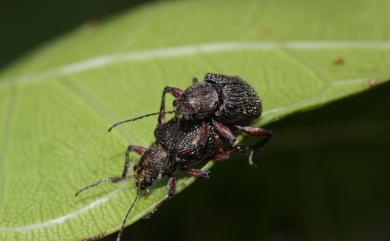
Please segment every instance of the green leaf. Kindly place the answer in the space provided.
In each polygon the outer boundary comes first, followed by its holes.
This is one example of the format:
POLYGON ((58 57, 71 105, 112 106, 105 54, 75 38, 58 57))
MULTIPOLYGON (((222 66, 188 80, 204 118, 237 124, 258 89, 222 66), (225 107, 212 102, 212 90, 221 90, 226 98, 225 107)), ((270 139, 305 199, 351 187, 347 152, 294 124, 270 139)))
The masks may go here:
MULTIPOLYGON (((0 74, 0 240, 78 240, 97 235, 104 235, 117 231, 135 194, 134 181, 114 185, 104 185, 76 198, 74 194, 80 187, 105 177, 120 174, 124 159, 124 150, 129 143, 147 146, 153 141, 153 131, 156 124, 155 117, 139 121, 108 134, 107 127, 116 120, 158 110, 162 89, 167 85, 185 88, 190 85, 193 75, 202 78, 205 72, 217 72, 240 76, 251 84, 262 97, 265 111, 261 120, 253 125, 264 125, 292 113, 321 105, 368 89, 372 86, 390 79, 390 39, 386 31, 390 21, 390 3, 383 1, 355 1, 352 5, 347 1, 300 1, 290 3, 286 1, 267 1, 207 2, 199 1, 161 2, 143 6, 96 26, 86 25, 29 55, 0 74)), ((167 193, 163 182, 137 202, 128 224, 137 220, 149 212, 167 193)), ((194 178, 182 178, 178 183, 178 192, 193 182, 194 178)), ((137 162, 137 155, 132 155, 132 161, 137 162)))

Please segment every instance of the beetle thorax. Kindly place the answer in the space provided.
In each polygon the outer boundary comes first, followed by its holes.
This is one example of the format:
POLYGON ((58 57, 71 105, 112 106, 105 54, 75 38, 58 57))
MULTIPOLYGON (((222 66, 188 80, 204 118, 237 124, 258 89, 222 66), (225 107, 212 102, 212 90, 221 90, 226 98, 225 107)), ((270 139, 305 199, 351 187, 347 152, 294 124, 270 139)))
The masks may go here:
POLYGON ((208 83, 202 82, 192 86, 184 91, 184 93, 174 102, 175 108, 175 112, 177 117, 186 119, 186 120, 195 118, 202 119, 215 112, 218 107, 219 103, 219 99, 217 91, 208 83))

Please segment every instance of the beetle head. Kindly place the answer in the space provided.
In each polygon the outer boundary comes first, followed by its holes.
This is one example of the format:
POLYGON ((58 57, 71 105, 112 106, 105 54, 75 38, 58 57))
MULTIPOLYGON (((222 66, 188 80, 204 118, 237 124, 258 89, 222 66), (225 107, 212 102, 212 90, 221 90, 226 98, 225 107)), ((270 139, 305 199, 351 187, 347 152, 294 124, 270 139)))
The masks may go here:
POLYGON ((145 152, 142 156, 140 160, 134 167, 134 169, 136 185, 139 189, 144 190, 153 184, 156 179, 160 178, 165 171, 164 165, 168 162, 169 156, 165 149, 160 145, 154 142, 145 152))

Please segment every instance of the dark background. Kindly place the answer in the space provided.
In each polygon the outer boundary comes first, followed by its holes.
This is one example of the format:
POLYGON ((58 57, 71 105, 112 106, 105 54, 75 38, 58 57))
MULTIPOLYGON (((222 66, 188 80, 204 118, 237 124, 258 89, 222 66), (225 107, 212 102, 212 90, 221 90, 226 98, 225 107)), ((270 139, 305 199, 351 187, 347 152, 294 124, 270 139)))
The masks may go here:
MULTIPOLYGON (((265 150, 259 156, 261 163, 257 169, 248 166, 245 157, 236 156, 233 160, 217 164, 212 170, 212 179, 199 181, 178 195, 152 219, 138 222, 125 230, 124 240, 268 240, 272 241, 285 240, 355 240, 389 240, 390 236, 389 152, 390 114, 388 110, 390 83, 364 94, 346 99, 317 110, 292 116, 267 127, 274 131, 274 137, 265 150)), ((37 1, 11 1, 1 3, 0 12, 0 70, 10 64, 25 53, 86 22, 103 19, 144 2, 119 0, 114 1, 92 0, 74 1, 55 1, 39 0, 37 1)), ((103 240, 115 240, 115 234, 103 240)))
POLYGON ((1 33, 0 42, 0 70, 28 51, 41 45, 85 23, 108 18, 113 15, 124 10, 141 4, 145 4, 154 1, 148 0, 69 0, 65 1, 47 0, 12 0, 2 0, 0 3, 0 29, 1 33))

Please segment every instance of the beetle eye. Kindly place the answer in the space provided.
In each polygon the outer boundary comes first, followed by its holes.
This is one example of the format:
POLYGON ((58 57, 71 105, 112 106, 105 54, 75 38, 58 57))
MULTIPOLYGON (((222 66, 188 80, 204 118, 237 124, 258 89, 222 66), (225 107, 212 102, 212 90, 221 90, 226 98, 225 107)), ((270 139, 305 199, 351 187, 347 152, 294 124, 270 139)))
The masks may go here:
POLYGON ((145 185, 150 186, 152 183, 152 178, 148 176, 146 176, 143 181, 145 185))

